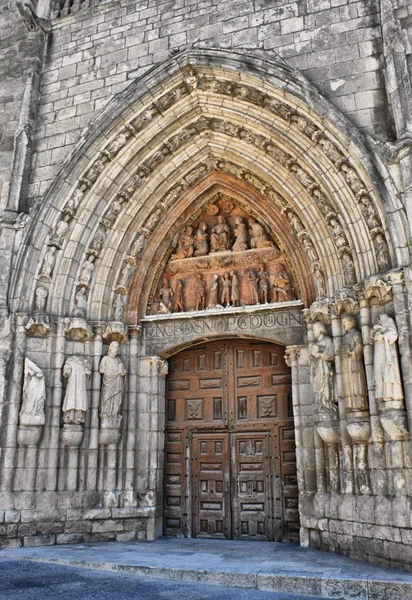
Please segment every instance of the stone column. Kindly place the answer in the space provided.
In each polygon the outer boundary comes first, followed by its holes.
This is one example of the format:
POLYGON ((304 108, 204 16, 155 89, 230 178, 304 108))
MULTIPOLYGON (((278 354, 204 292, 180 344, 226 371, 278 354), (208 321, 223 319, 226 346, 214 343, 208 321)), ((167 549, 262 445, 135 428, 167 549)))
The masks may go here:
POLYGON ((7 422, 4 440, 4 455, 1 482, 1 489, 7 491, 12 490, 17 449, 17 439, 19 412, 21 403, 24 366, 24 361, 26 345, 26 331, 24 325, 26 319, 26 315, 19 315, 16 315, 16 330, 14 344, 14 360, 8 390, 9 400, 6 406, 7 422))
POLYGON ((56 322, 57 328, 55 339, 54 350, 52 357, 53 361, 52 367, 53 387, 51 412, 50 423, 50 434, 49 438, 47 466, 48 470, 47 477, 47 490, 56 490, 57 482, 59 451, 60 425, 63 390, 62 371, 64 363, 65 353, 65 333, 67 325, 66 319, 58 318, 56 322))
POLYGON ((92 377, 91 406, 90 407, 90 429, 88 457, 87 482, 87 490, 97 490, 97 476, 99 448, 99 408, 101 385, 101 375, 99 371, 99 367, 103 349, 103 345, 102 336, 104 323, 98 322, 93 324, 94 337, 93 352, 92 377))
POLYGON ((129 377, 128 400, 128 418, 127 429, 126 452, 126 465, 125 490, 130 490, 134 489, 135 473, 136 435, 137 429, 138 379, 138 367, 139 341, 141 333, 141 328, 138 324, 134 326, 129 326, 129 377))
POLYGON ((374 394, 373 347, 371 339, 371 320, 370 299, 366 297, 362 290, 358 292, 360 300, 360 316, 361 330, 363 345, 365 369, 368 391, 368 395, 372 442, 369 446, 369 454, 368 459, 370 479, 373 493, 387 495, 387 480, 385 467, 386 463, 384 448, 384 438, 383 429, 380 422, 378 409, 374 394))
POLYGON ((147 539, 154 539, 162 534, 163 506, 164 439, 165 421, 165 380, 168 370, 168 363, 159 357, 142 357, 138 358, 139 366, 138 420, 137 441, 137 491, 144 500, 146 506, 153 508, 153 516, 148 519, 147 539))

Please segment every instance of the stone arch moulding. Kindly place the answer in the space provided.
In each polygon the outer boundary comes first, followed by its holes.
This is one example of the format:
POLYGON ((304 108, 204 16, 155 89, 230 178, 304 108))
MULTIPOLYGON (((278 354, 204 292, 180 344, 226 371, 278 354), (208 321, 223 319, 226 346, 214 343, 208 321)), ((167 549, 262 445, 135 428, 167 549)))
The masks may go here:
POLYGON ((307 306, 317 296, 330 295, 345 285, 364 280, 366 276, 409 264, 409 245, 402 206, 378 157, 366 148, 363 136, 299 74, 282 61, 239 52, 210 49, 187 49, 142 76, 112 100, 83 135, 40 205, 33 207, 15 265, 10 296, 12 312, 31 311, 38 286, 47 288, 47 311, 58 316, 81 314, 91 319, 111 319, 118 295, 126 306, 129 288, 141 289, 142 268, 148 276, 144 289, 130 295, 126 321, 133 323, 143 316, 158 271, 176 234, 190 216, 190 210, 216 192, 230 192, 243 202, 248 198, 256 211, 264 206, 264 221, 290 260, 289 265, 302 284, 301 296, 307 306), (127 264, 129 280, 119 293, 119 282, 127 264))

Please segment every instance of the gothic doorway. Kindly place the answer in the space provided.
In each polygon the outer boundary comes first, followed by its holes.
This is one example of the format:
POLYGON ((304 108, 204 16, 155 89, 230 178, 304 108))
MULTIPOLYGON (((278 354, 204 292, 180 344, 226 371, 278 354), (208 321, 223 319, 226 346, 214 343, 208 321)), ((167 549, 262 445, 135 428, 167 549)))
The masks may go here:
POLYGON ((166 535, 177 536, 256 540, 297 540, 299 531, 298 500, 290 370, 283 359, 284 348, 273 344, 242 340, 223 340, 205 344, 181 352, 170 358, 166 395, 165 486, 164 531, 166 535))

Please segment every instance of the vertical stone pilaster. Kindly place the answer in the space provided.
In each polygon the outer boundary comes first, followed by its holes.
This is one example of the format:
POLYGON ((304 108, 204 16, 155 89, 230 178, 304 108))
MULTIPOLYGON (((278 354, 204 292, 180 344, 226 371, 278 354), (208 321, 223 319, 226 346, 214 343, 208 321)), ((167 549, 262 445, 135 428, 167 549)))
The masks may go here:
POLYGON ((134 488, 135 474, 136 441, 137 421, 138 393, 138 382, 139 378, 138 369, 139 341, 141 333, 141 327, 137 325, 129 327, 129 377, 128 400, 128 418, 127 429, 126 452, 126 466, 125 489, 130 490, 134 488))
POLYGON ((138 395, 139 421, 137 440, 137 463, 138 477, 137 492, 144 496, 146 505, 155 509, 155 515, 148 520, 148 526, 147 535, 148 539, 154 539, 162 534, 163 503, 164 438, 165 422, 165 380, 168 370, 167 362, 159 357, 142 357, 138 358, 139 366, 139 391, 138 395), (139 486, 146 488, 140 491, 139 486))
POLYGON ((50 423, 50 432, 47 462, 47 489, 52 491, 56 490, 58 473, 60 426, 63 389, 62 372, 64 363, 65 353, 65 332, 67 324, 66 319, 59 318, 56 322, 57 328, 54 342, 54 347, 52 367, 53 389, 50 423))
POLYGON ((102 338, 103 328, 103 323, 97 322, 93 324, 94 335, 93 352, 93 365, 92 384, 90 414, 90 427, 88 467, 87 474, 87 490, 93 490, 97 489, 97 478, 99 447, 99 407, 101 388, 101 375, 99 369, 100 362, 103 350, 103 342, 102 338))
POLYGON ((9 400, 6 404, 7 424, 6 423, 4 457, 2 466, 1 487, 2 490, 8 491, 12 490, 17 449, 17 438, 20 404, 21 404, 25 354, 26 344, 26 331, 24 326, 26 315, 16 315, 16 330, 14 344, 14 353, 11 380, 9 387, 9 400))

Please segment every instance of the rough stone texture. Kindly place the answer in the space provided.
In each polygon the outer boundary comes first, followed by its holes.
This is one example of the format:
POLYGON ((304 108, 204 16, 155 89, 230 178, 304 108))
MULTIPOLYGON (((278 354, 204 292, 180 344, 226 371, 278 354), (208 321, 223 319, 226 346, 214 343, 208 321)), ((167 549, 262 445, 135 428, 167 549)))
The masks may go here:
POLYGON ((410 514, 412 493, 410 433, 412 425, 410 222, 412 216, 411 75, 412 12, 408 2, 330 0, 295 2, 191 0, 120 2, 113 0, 79 10, 63 5, 57 15, 42 1, 21 18, 14 4, 0 4, 0 196, 1 200, 0 265, 0 539, 1 546, 32 546, 92 541, 153 539, 162 533, 166 358, 191 345, 232 335, 284 344, 291 372, 302 544, 410 569, 412 545, 410 514), (299 301, 185 313, 149 315, 163 270, 185 223, 196 218, 223 197, 261 220, 280 248, 299 291, 299 301), (383 313, 392 318, 402 377, 402 393, 375 398, 374 350, 370 341, 383 313), (342 315, 351 313, 361 340, 366 381, 361 415, 348 406, 342 367, 342 315), (120 341, 119 355, 128 377, 106 421, 101 415, 102 362, 111 341, 120 341), (70 356, 85 357, 92 375, 83 387, 81 417, 73 412, 63 426, 64 364, 70 356), (322 395, 313 381, 320 322, 332 349, 330 372, 336 409, 319 410, 322 395), (43 373, 47 394, 29 426, 19 413, 35 376, 23 371, 26 357, 43 373))

